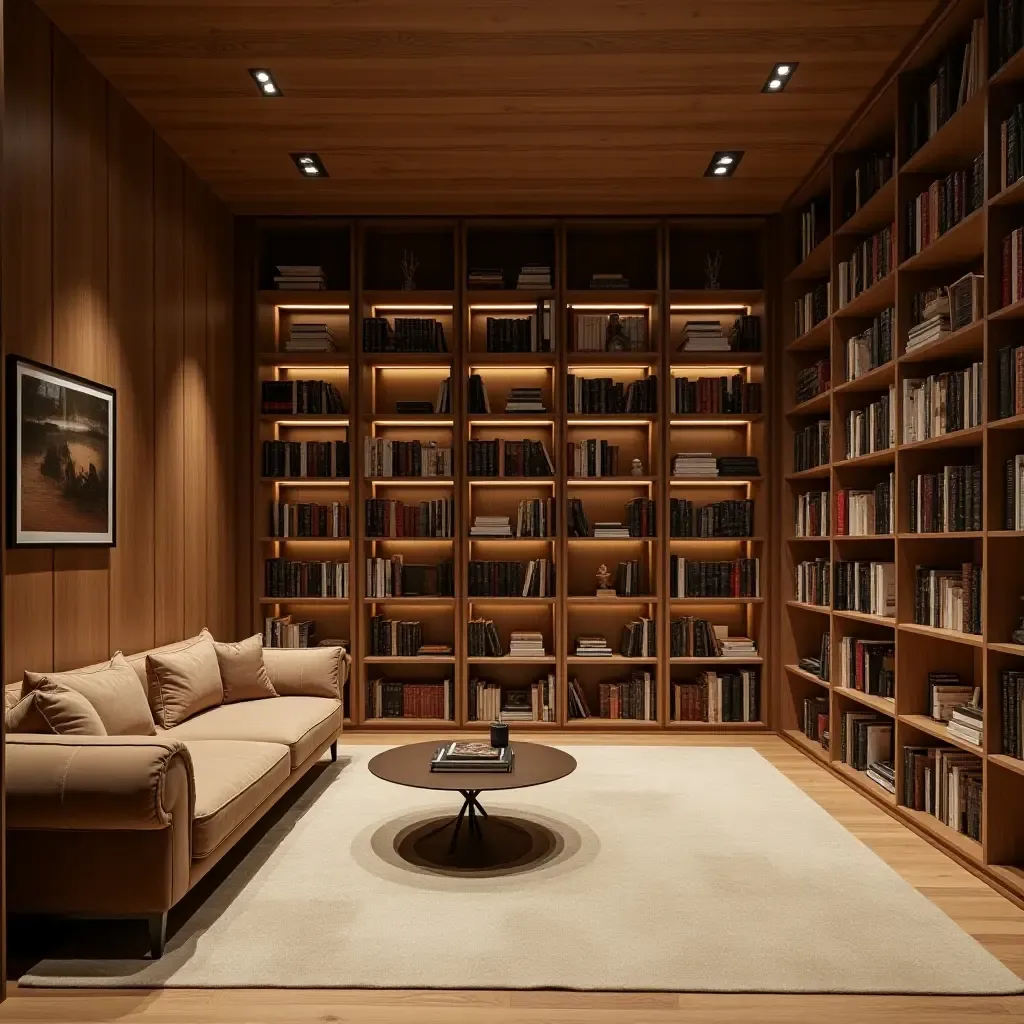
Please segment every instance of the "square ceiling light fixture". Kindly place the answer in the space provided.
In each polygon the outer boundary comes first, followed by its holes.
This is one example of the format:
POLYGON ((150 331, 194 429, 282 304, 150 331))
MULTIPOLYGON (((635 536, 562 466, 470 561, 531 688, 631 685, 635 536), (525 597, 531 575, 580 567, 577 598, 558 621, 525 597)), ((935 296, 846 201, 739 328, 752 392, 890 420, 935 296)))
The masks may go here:
POLYGON ((314 178, 324 178, 329 176, 318 154, 311 152, 303 152, 299 153, 291 153, 290 155, 298 170, 303 177, 314 178))
POLYGON ((716 151, 703 175, 703 176, 724 178, 732 176, 742 159, 744 151, 716 151))
POLYGON ((778 63, 774 66, 763 87, 761 92, 774 93, 784 91, 798 66, 797 62, 788 61, 778 63))
POLYGON ((249 68, 249 73, 255 82, 261 95, 276 98, 283 95, 273 76, 269 70, 257 68, 249 68))

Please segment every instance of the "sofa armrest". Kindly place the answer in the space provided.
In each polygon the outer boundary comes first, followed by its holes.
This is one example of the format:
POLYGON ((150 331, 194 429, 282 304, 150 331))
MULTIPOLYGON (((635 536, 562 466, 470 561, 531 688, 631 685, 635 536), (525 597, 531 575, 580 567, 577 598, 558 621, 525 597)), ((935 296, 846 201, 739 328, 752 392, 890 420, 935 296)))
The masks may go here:
POLYGON ((152 830, 183 824, 189 833, 194 810, 194 778, 190 755, 182 742, 158 737, 113 736, 95 737, 23 734, 8 736, 6 750, 7 827, 11 829, 58 830, 152 830))

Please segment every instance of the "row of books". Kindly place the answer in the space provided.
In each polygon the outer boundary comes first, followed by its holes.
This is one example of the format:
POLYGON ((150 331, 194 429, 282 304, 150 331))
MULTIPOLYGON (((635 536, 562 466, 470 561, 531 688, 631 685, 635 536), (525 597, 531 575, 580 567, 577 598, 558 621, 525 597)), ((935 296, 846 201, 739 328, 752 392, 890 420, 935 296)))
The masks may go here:
POLYGON ((971 634, 981 634, 981 596, 982 574, 981 566, 970 563, 964 563, 956 568, 936 568, 918 565, 915 570, 914 623, 971 634))
POLYGON ((906 746, 903 750, 903 787, 902 802, 905 806, 931 814, 956 831, 978 841, 981 839, 982 763, 978 757, 957 749, 933 746, 906 746))
POLYGON ((656 535, 657 517, 656 502, 652 499, 640 497, 628 500, 624 506, 626 517, 625 522, 596 522, 592 530, 581 498, 568 498, 568 529, 570 537, 652 537, 656 535))
POLYGON ((329 441, 297 441, 267 440, 262 443, 261 472, 263 477, 286 478, 347 478, 351 471, 349 442, 343 440, 329 441))
POLYGON ((1012 106, 1010 116, 1000 122, 1000 188, 1005 189, 1024 176, 1024 103, 1017 102, 1012 106))
POLYGON ((435 442, 405 441, 366 436, 364 440, 364 474, 371 478, 406 478, 451 477, 453 473, 453 448, 440 446, 435 442))
POLYGON ((838 307, 842 308, 895 269, 897 258, 896 232, 895 225, 889 225, 857 243, 847 260, 839 262, 837 269, 838 307))
POLYGON ((467 649, 469 657, 504 657, 506 652, 493 619, 475 618, 467 621, 467 649))
MULTIPOLYGON (((609 720, 618 720, 622 719, 652 721, 657 721, 657 694, 654 676, 649 671, 633 671, 628 680, 597 683, 598 705, 597 717, 609 720)), ((576 679, 570 679, 568 693, 569 719, 594 717, 585 691, 576 679)))
POLYGON ((844 220, 847 220, 860 209, 892 178, 894 171, 894 159, 891 151, 880 151, 861 155, 852 173, 844 183, 842 193, 842 207, 844 220))
POLYGON ((831 601, 831 564, 828 558, 819 557, 801 561, 794 566, 795 589, 795 601, 827 608, 831 601))
POLYGON ((624 597, 631 597, 644 595, 649 593, 647 576, 645 567, 638 558, 617 563, 614 575, 614 589, 617 596, 624 597))
POLYGON ((610 414, 633 413, 651 414, 658 412, 658 375, 652 375, 629 382, 616 381, 610 377, 587 378, 570 373, 566 375, 567 412, 573 414, 610 414))
POLYGON ((849 459, 892 448, 895 443, 895 423, 896 411, 895 388, 891 386, 865 408, 848 410, 846 417, 845 446, 845 458, 849 459))
POLYGON ((715 625, 703 618, 695 616, 682 616, 670 620, 670 657, 709 657, 740 658, 757 657, 757 649, 749 637, 729 637, 727 625, 715 625))
POLYGON ((672 717, 673 721, 714 723, 755 722, 760 721, 759 706, 759 670, 753 668, 728 671, 702 671, 693 682, 672 682, 672 717))
POLYGON ((585 352, 644 351, 648 344, 648 321, 645 315, 632 315, 584 313, 574 313, 573 351, 585 352))
POLYGON ((554 475, 554 465, 543 441, 526 439, 515 441, 500 439, 466 441, 467 474, 473 477, 542 477, 554 475))
POLYGON ((798 263, 804 261, 810 254, 828 235, 830 231, 830 221, 829 198, 826 196, 813 198, 801 211, 800 218, 800 246, 798 263))
POLYGON ((632 658, 649 657, 655 657, 657 653, 657 630, 656 619, 648 617, 639 617, 623 625, 619 653, 624 657, 632 658))
POLYGON ((670 536, 674 538, 705 537, 751 537, 754 533, 754 512, 755 504, 752 499, 730 499, 698 505, 689 499, 670 498, 670 536))
POLYGON ((905 204, 905 234, 908 258, 920 252, 983 205, 984 201, 984 155, 980 154, 974 158, 970 170, 958 170, 931 184, 927 190, 905 204))
POLYGON ((342 395, 334 385, 324 380, 309 380, 288 379, 284 380, 265 380, 261 382, 261 413, 274 414, 280 413, 300 415, 344 414, 346 410, 342 395))
POLYGON ((816 361, 810 365, 799 370, 796 375, 796 383, 794 400, 798 405, 808 401, 828 390, 830 386, 830 359, 826 357, 816 361))
POLYGON ((909 518, 910 532, 919 533, 977 531, 982 530, 982 468, 976 465, 953 466, 948 464, 940 472, 919 474, 912 478, 910 484, 909 518))
POLYGON ((422 625, 419 621, 392 620, 381 614, 371 616, 369 627, 370 656, 389 656, 414 657, 420 654, 422 643, 422 625))
POLYGON ((273 598, 347 598, 350 594, 350 574, 349 563, 328 560, 320 561, 300 561, 281 558, 268 558, 265 562, 265 596, 273 598))
POLYGON ((479 538, 492 537, 534 537, 538 538, 554 536, 557 528, 556 499, 551 498, 521 499, 517 505, 514 527, 510 516, 498 515, 476 515, 470 530, 470 536, 479 538))
POLYGON ((1004 513, 1004 529, 1009 530, 1024 530, 1024 454, 1015 456, 1005 461, 1005 490, 1004 513))
POLYGON ((619 475, 619 446, 602 439, 587 439, 576 442, 567 441, 567 464, 570 477, 581 478, 615 477, 619 475))
POLYGON ((678 452, 673 455, 671 467, 671 475, 676 478, 700 479, 705 478, 731 478, 740 479, 759 476, 759 466, 757 457, 744 455, 717 456, 709 452, 678 452))
POLYGON ((892 719, 866 710, 844 711, 840 717, 840 755, 842 762, 859 771, 866 771, 876 763, 891 761, 893 756, 894 724, 892 719))
POLYGON ((826 682, 831 679, 831 633, 827 630, 821 634, 817 653, 804 655, 799 658, 799 667, 826 682))
POLYGON ((670 582, 669 597, 674 598, 701 597, 706 598, 760 597, 760 558, 743 558, 719 561, 694 560, 672 555, 670 559, 670 582))
POLYGON ((323 503, 292 503, 273 501, 270 506, 269 536, 281 538, 346 538, 351 536, 351 518, 349 505, 338 501, 323 503))
POLYGON ((794 337, 799 338, 828 317, 831 312, 831 281, 819 283, 794 302, 794 337))
POLYGON ((871 695, 891 699, 895 698, 895 646, 892 640, 869 640, 853 637, 844 637, 840 639, 838 687, 845 689, 851 689, 871 695))
POLYGON ((895 318, 895 307, 887 307, 872 319, 870 326, 860 333, 849 338, 846 344, 846 381, 851 381, 890 361, 893 356, 893 341, 895 318))
POLYGON ((841 536, 867 536, 890 535, 895 533, 894 473, 890 473, 872 489, 855 489, 849 488, 838 490, 836 497, 836 533, 841 536))
POLYGON ((797 494, 794 506, 794 535, 798 537, 828 537, 831 531, 830 516, 830 494, 828 490, 812 491, 797 494))
POLYGON ((542 300, 538 302, 536 311, 527 316, 487 316, 485 324, 486 351, 500 353, 535 352, 551 352, 553 347, 553 312, 551 300, 542 300))
POLYGON ((555 597, 555 565, 550 558, 531 559, 527 562, 469 560, 469 596, 474 597, 555 597))
POLYGON ((316 629, 315 620, 296 620, 290 615, 284 616, 268 616, 264 618, 263 646, 270 648, 311 648, 316 629))
POLYGON ((375 317, 364 318, 362 331, 363 351, 367 353, 414 353, 448 352, 448 347, 443 324, 437 319, 420 317, 394 317, 392 322, 387 317, 375 317))
POLYGON ((454 497, 425 500, 414 504, 394 500, 370 498, 364 500, 364 517, 366 536, 373 538, 434 537, 439 538, 454 537, 455 523, 455 506, 454 497))
POLYGON ((1013 669, 1005 669, 1000 672, 1001 728, 1002 753, 1020 759, 1024 759, 1024 671, 1013 669))
POLYGON ((470 721, 490 722, 499 721, 507 722, 528 721, 553 722, 557 720, 556 683, 554 672, 528 686, 510 686, 483 679, 470 679, 468 693, 468 717, 470 721))
POLYGON ((903 444, 911 443, 978 426, 982 422, 983 399, 983 367, 981 362, 973 362, 970 367, 960 370, 937 373, 924 378, 904 379, 903 384, 902 402, 903 424, 903 444))
POLYGON ((830 449, 831 427, 830 420, 820 419, 793 433, 793 468, 796 473, 828 464, 831 460, 830 449))
POLYGON ((760 383, 746 381, 741 373, 730 376, 712 377, 701 377, 691 380, 686 377, 673 377, 672 412, 676 414, 723 414, 760 413, 762 409, 762 387, 760 383))
POLYGON ((850 611, 889 618, 896 618, 895 564, 890 562, 860 561, 836 561, 834 565, 834 578, 832 606, 837 611, 850 611))
POLYGON ((829 699, 825 696, 816 696, 803 698, 801 709, 801 731, 809 739, 820 744, 823 748, 828 749, 829 743, 829 699))
POLYGON ((697 320, 689 318, 684 325, 678 351, 691 353, 710 352, 761 352, 761 325, 759 317, 749 314, 737 315, 727 333, 722 321, 718 319, 697 320))
POLYGON ((388 557, 367 557, 365 561, 365 597, 376 598, 410 596, 454 596, 454 566, 451 560, 429 565, 405 564, 403 555, 399 553, 388 557))
POLYGON ((446 678, 437 682, 409 681, 375 678, 367 681, 365 712, 367 719, 394 718, 432 719, 455 721, 455 689, 452 679, 446 678))
POLYGON ((1016 228, 1002 240, 1001 275, 1001 305, 1006 306, 1017 302, 1024 298, 1024 228, 1016 228))
POLYGON ((999 349, 997 356, 998 382, 997 416, 1001 419, 1024 413, 1024 344, 1014 346, 1005 346, 999 349))

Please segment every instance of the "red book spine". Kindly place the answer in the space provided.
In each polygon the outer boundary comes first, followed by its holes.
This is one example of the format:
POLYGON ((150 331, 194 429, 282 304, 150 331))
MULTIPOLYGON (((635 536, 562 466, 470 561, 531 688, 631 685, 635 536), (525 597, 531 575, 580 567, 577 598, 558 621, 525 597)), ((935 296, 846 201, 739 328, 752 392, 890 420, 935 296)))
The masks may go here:
POLYGON ((864 657, 865 651, 861 644, 857 643, 855 646, 855 663, 856 667, 855 676, 855 688, 860 691, 864 691, 864 657))
POLYGON ((1011 246, 1010 237, 1003 238, 1002 251, 1001 301, 1004 306, 1010 304, 1010 278, 1011 246))

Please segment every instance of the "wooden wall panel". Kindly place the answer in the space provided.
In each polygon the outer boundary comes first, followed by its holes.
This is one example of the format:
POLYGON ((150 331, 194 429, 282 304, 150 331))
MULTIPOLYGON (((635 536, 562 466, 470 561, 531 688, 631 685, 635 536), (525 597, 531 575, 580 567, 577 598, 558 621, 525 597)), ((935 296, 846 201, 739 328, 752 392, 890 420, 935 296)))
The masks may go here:
MULTIPOLYGON (((97 381, 109 381, 111 336, 107 287, 108 169, 106 110, 107 86, 103 78, 64 37, 53 34, 53 261, 54 327, 53 362, 58 367, 97 381)), ((109 550, 57 548, 54 553, 54 668, 68 669, 105 658, 110 650, 109 584, 109 550)))
POLYGON ((109 176, 109 237, 110 381, 118 392, 119 447, 118 454, 117 505, 121 511, 116 547, 110 551, 110 648, 136 651, 155 645, 154 514, 154 323, 153 132, 139 114, 110 89, 108 114, 109 176))
POLYGON ((4 27, 10 64, 5 116, 10 144, 4 150, 3 352, 19 353, 116 387, 118 394, 118 535, 115 549, 11 551, 5 557, 3 678, 16 681, 25 669, 69 668, 180 638, 208 623, 223 638, 237 637, 236 551, 249 555, 248 533, 238 549, 230 525, 238 433, 234 427, 232 218, 133 109, 28 0, 4 0, 4 27), (213 529, 206 526, 217 508, 221 519, 213 529))
MULTIPOLYGON (((4 200, 2 226, 3 268, 2 334, 5 348, 46 363, 53 362, 53 318, 51 268, 51 25, 33 4, 21 2, 5 3, 5 31, 19 44, 5 49, 4 200)), ((20 678, 22 666, 37 665, 42 669, 53 668, 53 554, 52 550, 8 550, 5 560, 4 683, 20 678)))

